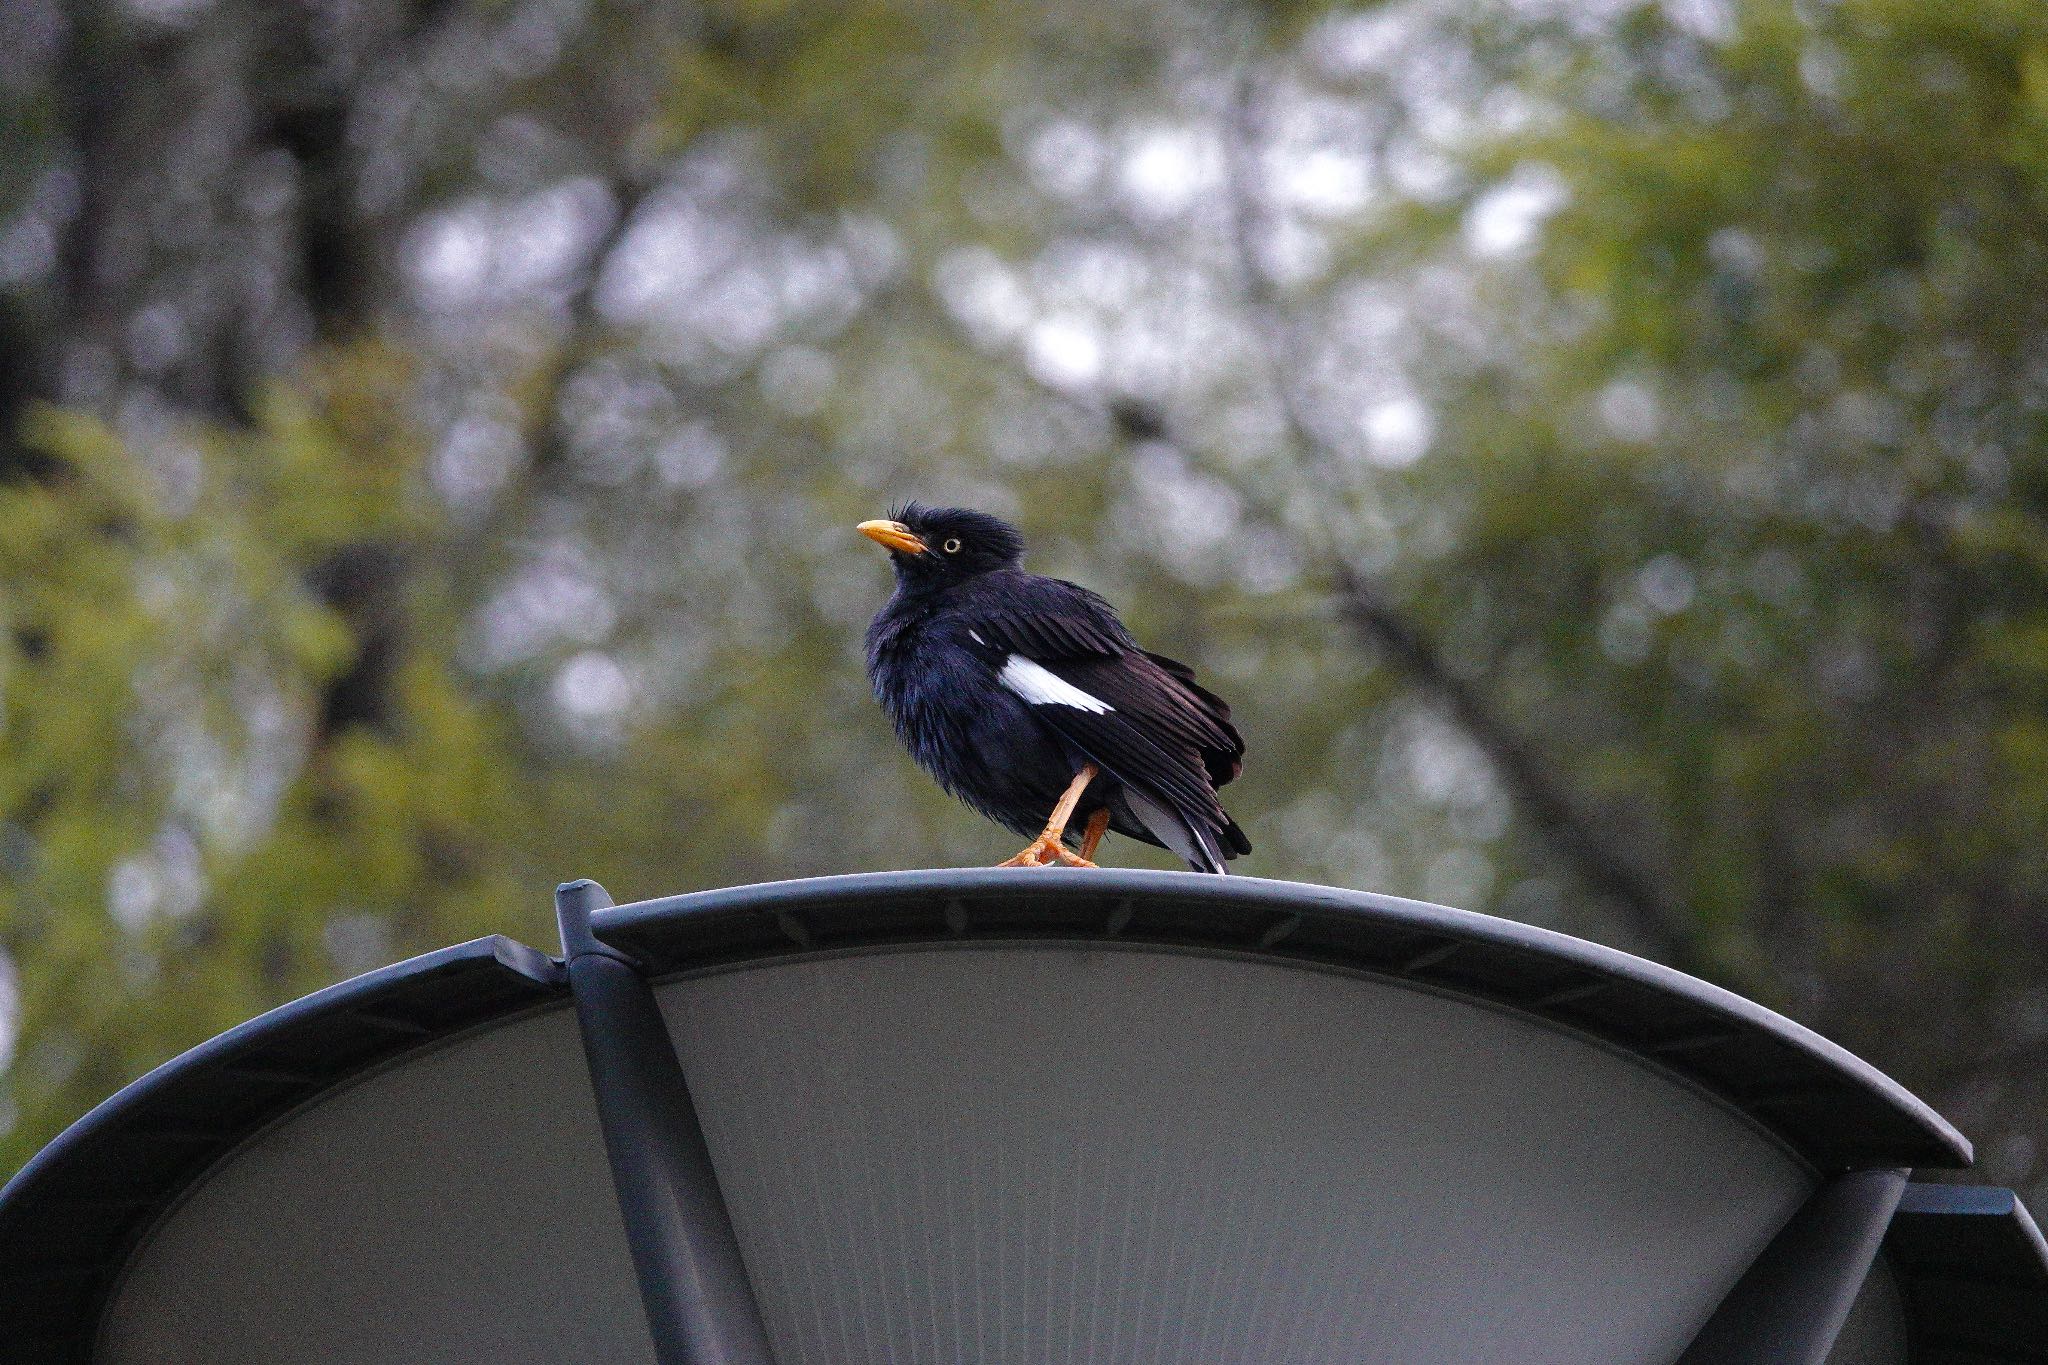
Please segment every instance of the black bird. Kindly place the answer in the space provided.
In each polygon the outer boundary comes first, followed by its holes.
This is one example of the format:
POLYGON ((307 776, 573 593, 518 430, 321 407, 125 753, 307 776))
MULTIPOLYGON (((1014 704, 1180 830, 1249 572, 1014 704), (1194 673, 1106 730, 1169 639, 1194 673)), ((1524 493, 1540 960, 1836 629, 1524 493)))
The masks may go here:
POLYGON ((912 756, 952 795, 1033 842, 1003 866, 1089 865, 1105 829, 1169 849, 1198 871, 1224 873, 1226 860, 1251 851, 1246 835, 1221 807, 1216 790, 1239 774, 1244 747, 1225 702, 1196 683, 1187 665, 1141 650, 1105 600, 1072 582, 1029 574, 1019 567, 1023 546, 1017 531, 994 516, 962 508, 933 509, 910 503, 885 520, 863 522, 857 530, 889 549, 897 587, 866 633, 868 669, 874 692, 912 756), (1078 854, 1066 846, 1077 816, 1084 826, 1078 854))

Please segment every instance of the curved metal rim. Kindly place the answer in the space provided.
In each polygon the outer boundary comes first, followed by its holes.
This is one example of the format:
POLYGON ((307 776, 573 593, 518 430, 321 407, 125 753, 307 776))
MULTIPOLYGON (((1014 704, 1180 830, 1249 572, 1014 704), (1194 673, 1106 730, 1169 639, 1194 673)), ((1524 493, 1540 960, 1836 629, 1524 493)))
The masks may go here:
POLYGON ((1662 965, 1555 931, 1425 902, 1316 885, 1256 878, 1131 869, 1019 869, 973 868, 852 874, 754 884, 635 902, 598 910, 591 923, 599 938, 668 972, 838 946, 1013 936, 1088 939, 1111 935, 1127 942, 1199 946, 1289 961, 1321 961, 1400 977, 1530 1015, 1585 1034, 1695 1081, 1772 1130, 1821 1169, 1869 1165, 1968 1166, 1974 1157, 1970 1142, 1934 1110, 1886 1074, 1828 1039, 1744 997, 1662 965), (1836 1089, 1891 1117, 1901 1140, 1847 1156, 1834 1153, 1793 1115, 1769 1111, 1755 1091, 1735 1091, 1669 1049, 1667 1041, 1605 1026, 1584 1007, 1609 984, 1643 993, 1695 1019, 1704 1014, 1729 1027, 1731 1042, 1753 1041, 1802 1059, 1815 1081, 1832 1080, 1836 1089), (1523 996, 1462 981, 1456 954, 1467 946, 1583 977, 1583 982, 1523 996), (923 905, 926 922, 877 924, 864 912, 923 905), (1093 924, 1079 924, 1071 911, 1081 898, 1109 907, 1093 924), (1405 941, 1426 944, 1411 955, 1376 959, 1364 939, 1398 950, 1405 941), (1317 927, 1361 940, 1339 949, 1317 927), (755 935, 734 940, 735 921, 752 922, 755 935))
MULTIPOLYGON (((396 985, 449 967, 488 959, 506 963, 540 980, 553 980, 553 963, 539 952, 502 936, 490 936, 422 954, 334 984, 261 1013, 168 1060, 128 1083, 69 1125, 0 1188, 0 1209, 4 1209, 19 1190, 35 1183, 45 1169, 60 1164, 94 1132, 145 1112, 159 1093, 187 1073, 214 1063, 230 1064, 235 1057, 276 1032, 321 1015, 344 1012, 396 985)), ((336 1077, 335 1085, 349 1077, 336 1077)))
POLYGON ((101 1310, 133 1249, 157 1222, 226 1157, 274 1123, 395 1061, 438 1046, 480 1024, 496 1022, 561 999, 560 968, 545 953, 496 935, 443 948, 350 978, 256 1016, 149 1070, 73 1122, 0 1187, 0 1342, 43 1359, 87 1359, 101 1310), (211 1129, 192 1130, 186 1091, 224 1076, 263 1090, 242 1114, 211 1129), (332 1069, 278 1069, 273 1060, 291 1036, 315 1028, 352 1048, 332 1069), (159 1138, 183 1154, 137 1182, 120 1147, 159 1138), (75 1219, 92 1223, 69 1258, 49 1255, 35 1234, 75 1219))

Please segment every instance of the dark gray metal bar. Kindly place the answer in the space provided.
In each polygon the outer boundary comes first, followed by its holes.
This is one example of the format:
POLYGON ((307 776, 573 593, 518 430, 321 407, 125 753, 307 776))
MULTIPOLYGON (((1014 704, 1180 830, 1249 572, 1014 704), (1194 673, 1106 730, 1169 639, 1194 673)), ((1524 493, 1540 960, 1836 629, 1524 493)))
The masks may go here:
POLYGON ((596 939, 590 928, 591 911, 613 904, 599 884, 585 879, 557 887, 556 902, 567 972, 623 1222, 657 1359, 664 1365, 775 1365, 767 1335, 681 1066, 652 991, 630 958, 596 939))
POLYGON ((1869 1272, 1907 1183, 1906 1170, 1866 1170, 1837 1175, 1823 1184, 1791 1218, 1730 1291, 1678 1361, 1676 1365, 1823 1365, 1869 1272))
POLYGON ((1916 1183, 1908 1186, 1886 1236, 1886 1255, 1907 1286, 1904 1297, 1910 1340, 1929 1359, 1982 1360, 2048 1360, 2048 1243, 2017 1194, 2000 1187, 1916 1183))

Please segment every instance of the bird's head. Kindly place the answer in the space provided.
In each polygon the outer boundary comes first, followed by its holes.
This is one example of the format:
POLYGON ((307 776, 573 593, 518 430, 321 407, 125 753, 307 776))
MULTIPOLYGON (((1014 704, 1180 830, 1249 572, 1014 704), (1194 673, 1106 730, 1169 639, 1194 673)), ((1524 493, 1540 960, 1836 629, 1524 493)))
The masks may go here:
POLYGON ((989 571, 1014 566, 1021 559, 1023 541, 1015 529, 994 516, 966 508, 928 508, 912 501, 895 510, 889 519, 862 522, 857 528, 862 534, 887 548, 899 583, 907 591, 930 591, 963 581, 989 571))

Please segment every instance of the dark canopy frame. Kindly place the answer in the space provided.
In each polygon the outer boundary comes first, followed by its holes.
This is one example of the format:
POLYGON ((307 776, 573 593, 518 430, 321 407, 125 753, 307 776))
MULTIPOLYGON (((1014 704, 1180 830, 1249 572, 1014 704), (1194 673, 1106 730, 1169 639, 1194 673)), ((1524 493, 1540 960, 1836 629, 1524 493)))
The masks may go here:
POLYGON ((87 1360, 123 1263, 181 1193, 256 1133, 350 1080, 482 1025, 574 1000, 651 1337, 663 1362, 772 1360, 688 1090, 649 984, 699 969, 919 943, 1116 942, 1323 966, 1385 977, 1543 1021, 1681 1078, 1766 1129, 1824 1180, 1700 1334, 1685 1361, 1823 1360, 1882 1241, 1904 1275, 1917 1349, 1968 1349, 1947 1359, 2039 1359, 2039 1303, 2048 1303, 2048 1254, 2011 1192, 1905 1184, 1906 1168, 1967 1166, 1969 1143, 1904 1088, 1838 1047, 1750 1001, 1646 961, 1541 929, 1416 902, 1313 886, 1179 873, 970 869, 857 875, 731 888, 612 907, 594 882, 567 883, 558 894, 564 953, 556 959, 499 937, 456 946, 353 979, 259 1017, 150 1072, 74 1124, 0 1191, 0 1360, 87 1360), (1981 1310, 1959 1323, 1953 1292, 1921 1291, 1935 1280, 1976 1286, 1981 1310))

